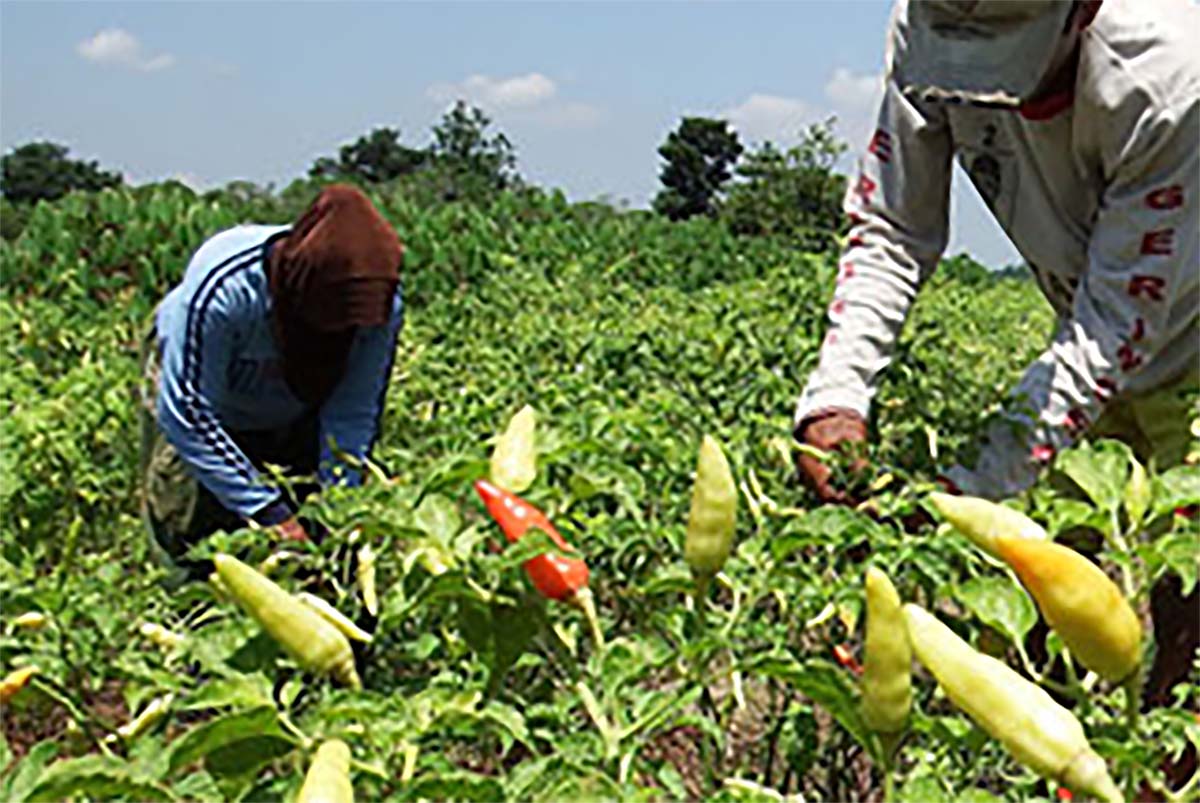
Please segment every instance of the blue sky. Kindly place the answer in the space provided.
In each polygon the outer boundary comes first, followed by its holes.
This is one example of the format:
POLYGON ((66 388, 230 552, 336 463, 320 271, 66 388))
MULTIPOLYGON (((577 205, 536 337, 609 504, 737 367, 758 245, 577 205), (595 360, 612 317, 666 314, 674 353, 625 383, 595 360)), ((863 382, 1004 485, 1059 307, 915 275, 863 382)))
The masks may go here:
MULTIPOLYGON (((788 2, 460 2, 456 3, 242 2, 79 3, 5 2, 0 6, 0 146, 4 151, 33 138, 48 138, 68 144, 76 155, 97 159, 136 182, 174 176, 203 189, 239 178, 282 184, 305 173, 312 161, 378 125, 398 126, 406 143, 423 146, 441 113, 458 96, 483 107, 516 145, 520 171, 538 184, 560 187, 575 199, 601 197, 645 206, 657 188, 657 147, 685 113, 728 117, 746 140, 789 142, 801 126, 837 113, 840 133, 860 148, 875 112, 888 0, 795 0, 788 2)), ((992 266, 1017 261, 1017 254, 969 187, 956 175, 950 254, 965 250, 992 266)))

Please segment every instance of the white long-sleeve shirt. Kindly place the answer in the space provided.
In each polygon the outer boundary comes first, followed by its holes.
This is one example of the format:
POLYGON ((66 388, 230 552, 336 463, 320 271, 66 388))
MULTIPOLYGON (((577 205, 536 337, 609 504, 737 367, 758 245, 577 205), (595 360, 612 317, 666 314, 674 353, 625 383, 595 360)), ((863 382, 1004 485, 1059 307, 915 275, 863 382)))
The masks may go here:
POLYGON ((1052 344, 1024 373, 1001 420, 990 428, 977 466, 955 478, 973 485, 963 491, 996 497, 1017 493, 1032 484, 1040 467, 1090 426, 1112 399, 1144 395, 1186 376, 1200 365, 1200 82, 1200 10, 1185 3, 1152 3, 1147 0, 1106 0, 1083 36, 1074 94, 1020 110, 925 103, 903 96, 895 58, 907 45, 907 3, 900 0, 889 28, 888 74, 876 130, 847 191, 845 208, 852 220, 819 364, 798 401, 796 423, 826 408, 847 408, 865 415, 912 301, 946 247, 951 160, 956 157, 997 219, 1035 273, 1038 284, 1060 319, 1052 344))

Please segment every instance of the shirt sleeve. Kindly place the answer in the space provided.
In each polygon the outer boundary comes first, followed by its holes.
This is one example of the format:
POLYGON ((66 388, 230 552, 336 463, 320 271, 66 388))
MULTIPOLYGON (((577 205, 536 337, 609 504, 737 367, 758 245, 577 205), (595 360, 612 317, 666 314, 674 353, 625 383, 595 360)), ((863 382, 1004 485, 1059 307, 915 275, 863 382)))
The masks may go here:
POLYGON ((894 344, 917 292, 933 270, 947 242, 949 195, 953 148, 943 109, 904 97, 893 77, 888 78, 873 137, 858 164, 857 178, 849 185, 843 206, 853 224, 840 260, 837 284, 828 315, 829 322, 818 365, 798 400, 795 421, 798 426, 815 413, 828 408, 847 408, 867 416, 880 374, 890 362, 894 344))
POLYGON ((338 460, 337 451, 358 459, 367 458, 378 434, 398 338, 403 322, 403 306, 401 294, 397 289, 391 318, 386 326, 366 328, 358 332, 350 354, 345 376, 322 408, 320 415, 321 460, 319 472, 322 485, 337 483, 354 486, 361 482, 361 471, 338 460))
POLYGON ((237 301, 223 286, 208 288, 202 285, 201 290, 190 302, 184 320, 183 331, 166 333, 162 365, 162 376, 157 408, 159 423, 165 436, 179 454, 190 473, 210 491, 225 508, 247 519, 267 526, 279 523, 291 513, 277 489, 268 485, 222 425, 212 401, 224 394, 236 330, 237 301))
POLYGON ((975 470, 955 469, 948 477, 965 492, 988 497, 1008 497, 1032 485, 1041 466, 1086 431, 1114 397, 1123 393, 1144 372, 1196 331, 1195 291, 1200 264, 1200 203, 1196 200, 1200 185, 1200 105, 1193 101, 1181 110, 1140 121, 1132 136, 1111 142, 1104 157, 1111 180, 1102 196, 1098 216, 1089 241, 1087 267, 1075 296, 1069 319, 1062 323, 1050 347, 1026 371, 1003 414, 990 426, 975 470))

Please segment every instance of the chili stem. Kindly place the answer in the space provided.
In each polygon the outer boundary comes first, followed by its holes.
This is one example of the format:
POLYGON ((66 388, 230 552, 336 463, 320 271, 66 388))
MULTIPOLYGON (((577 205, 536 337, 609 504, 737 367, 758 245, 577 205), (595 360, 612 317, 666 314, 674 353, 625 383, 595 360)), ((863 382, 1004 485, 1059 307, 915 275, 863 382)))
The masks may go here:
MULTIPOLYGON (((1136 585, 1129 563, 1122 560, 1120 569, 1122 585, 1122 589, 1127 599, 1132 601, 1136 595, 1136 585)), ((1128 557, 1130 550, 1129 544, 1121 533, 1115 509, 1112 513, 1112 530, 1110 540, 1117 551, 1128 557)))
POLYGON ((884 803, 892 803, 895 798, 895 785, 890 758, 882 767, 884 784, 883 795, 884 803))
POLYGON ((879 733, 879 742, 882 753, 882 767, 886 775, 890 776, 895 763, 894 760, 903 732, 897 732, 893 733, 879 733))
POLYGON ((1140 711, 1141 695, 1141 674, 1140 670, 1135 670, 1134 674, 1122 684, 1125 691, 1125 707, 1126 723, 1131 733, 1136 728, 1140 711))
POLYGON ((589 588, 585 587, 575 593, 569 602, 583 613, 587 622, 594 646, 598 655, 603 652, 605 642, 603 633, 599 621, 593 594, 589 588))
POLYGON ((292 722, 285 711, 279 709, 278 714, 280 723, 286 731, 287 731, 298 740, 299 745, 306 749, 311 748, 312 740, 292 722))
POLYGON ((1079 697, 1078 689, 1058 682, 1046 676, 1035 668, 1021 641, 1014 641, 1014 645, 1017 651, 1022 666, 1033 681, 1038 684, 1059 693, 1075 698, 1079 697))
POLYGON ((352 757, 349 763, 351 767, 384 781, 389 780, 391 776, 385 771, 374 765, 363 762, 352 757))

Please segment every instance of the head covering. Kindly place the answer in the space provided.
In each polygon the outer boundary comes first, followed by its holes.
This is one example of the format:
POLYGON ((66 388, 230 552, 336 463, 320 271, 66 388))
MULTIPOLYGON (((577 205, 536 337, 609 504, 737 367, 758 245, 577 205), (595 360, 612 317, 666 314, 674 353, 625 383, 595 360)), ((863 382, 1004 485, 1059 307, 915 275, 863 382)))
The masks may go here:
POLYGON ((896 54, 895 73, 904 92, 928 100, 957 101, 1017 107, 1032 95, 1050 69, 1076 3, 1059 0, 913 0, 907 6, 908 46, 896 54))
POLYGON ((403 253, 398 236, 361 191, 347 185, 333 185, 324 189, 291 230, 273 243, 266 266, 272 301, 272 324, 282 352, 284 376, 291 390, 306 403, 321 404, 342 376, 357 327, 383 326, 389 320, 403 253))

